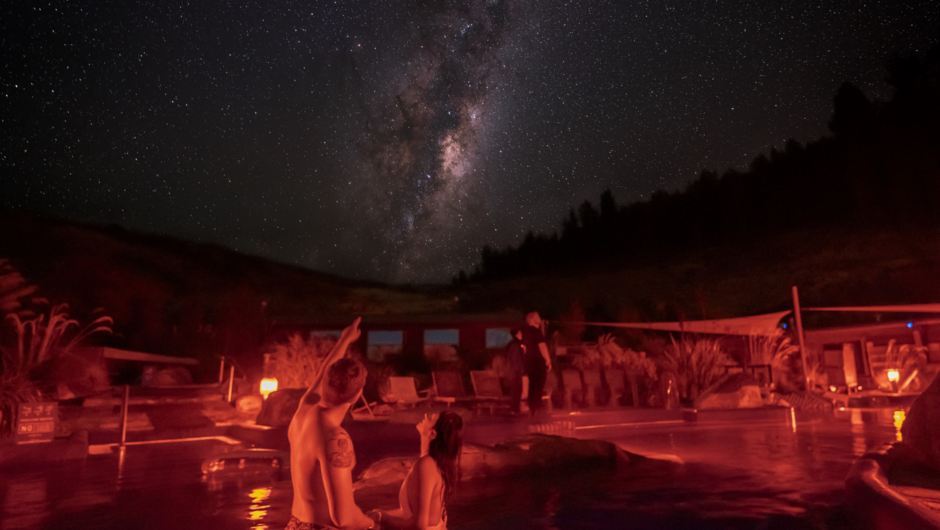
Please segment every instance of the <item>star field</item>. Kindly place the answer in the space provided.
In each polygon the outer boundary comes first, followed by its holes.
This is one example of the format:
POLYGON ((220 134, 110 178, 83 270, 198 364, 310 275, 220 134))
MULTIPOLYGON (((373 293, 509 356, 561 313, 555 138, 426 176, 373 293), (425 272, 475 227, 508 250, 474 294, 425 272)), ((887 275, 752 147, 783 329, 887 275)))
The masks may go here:
POLYGON ((927 1, 680 2, 438 0, 232 3, 228 2, 38 2, 3 7, 0 19, 0 205, 224 245, 240 251, 344 276, 399 282, 444 282, 461 269, 471 271, 484 244, 499 247, 518 243, 527 231, 555 231, 568 210, 610 188, 620 204, 648 199, 655 190, 679 190, 705 169, 743 168, 759 154, 792 138, 805 143, 826 134, 835 92, 843 81, 855 82, 872 100, 890 98, 882 66, 893 52, 923 51, 940 36, 937 6, 927 1))

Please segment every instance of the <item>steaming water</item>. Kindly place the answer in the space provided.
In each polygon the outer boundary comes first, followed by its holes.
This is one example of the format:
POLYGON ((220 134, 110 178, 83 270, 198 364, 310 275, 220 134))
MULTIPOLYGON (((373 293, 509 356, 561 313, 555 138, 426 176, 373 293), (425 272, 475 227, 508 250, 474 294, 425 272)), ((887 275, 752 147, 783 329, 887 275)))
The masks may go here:
MULTIPOLYGON (((590 429, 562 433, 576 437, 607 439, 632 452, 647 455, 665 455, 685 462, 669 471, 624 472, 597 470, 464 485, 449 509, 450 529, 553 529, 650 528, 684 529, 845 528, 841 507, 843 480, 855 456, 899 437, 896 414, 892 411, 857 411, 799 419, 794 425, 778 423, 720 424, 687 424, 590 429)), ((291 483, 274 475, 269 468, 245 469, 204 481, 200 467, 203 459, 229 448, 220 442, 196 442, 128 447, 122 467, 116 455, 92 455, 83 462, 41 471, 5 473, 0 481, 0 530, 62 528, 87 529, 252 529, 283 528, 290 516, 291 483)))

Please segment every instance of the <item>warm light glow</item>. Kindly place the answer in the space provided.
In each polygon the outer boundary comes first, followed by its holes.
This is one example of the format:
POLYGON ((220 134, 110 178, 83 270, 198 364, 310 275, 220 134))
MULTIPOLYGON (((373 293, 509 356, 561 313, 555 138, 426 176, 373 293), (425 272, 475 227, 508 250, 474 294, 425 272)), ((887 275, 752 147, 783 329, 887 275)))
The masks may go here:
POLYGON ((896 430, 897 441, 903 441, 902 436, 901 429, 905 420, 906 415, 904 410, 899 410, 894 412, 894 423, 896 430))
POLYGON ((893 369, 889 370, 888 370, 887 374, 889 382, 895 382, 895 383, 899 381, 899 374, 898 370, 893 369))
POLYGON ((277 390, 278 383, 276 378, 263 378, 260 383, 260 392, 265 400, 269 394, 277 390))
POLYGON ((837 387, 833 385, 832 385, 829 387, 830 391, 835 392, 837 389, 837 387))

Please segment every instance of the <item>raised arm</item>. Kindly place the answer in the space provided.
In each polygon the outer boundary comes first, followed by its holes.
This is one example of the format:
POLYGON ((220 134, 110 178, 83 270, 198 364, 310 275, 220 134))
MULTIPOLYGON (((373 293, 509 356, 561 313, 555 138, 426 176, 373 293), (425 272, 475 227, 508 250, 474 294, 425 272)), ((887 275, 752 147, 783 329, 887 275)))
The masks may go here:
POLYGON ((344 329, 339 339, 330 352, 320 365, 312 380, 311 384, 304 396, 304 401, 312 393, 319 393, 320 385, 324 376, 330 366, 340 359, 344 357, 349 345, 356 341, 360 337, 361 333, 358 327, 361 321, 361 317, 357 317, 352 323, 344 329))
POLYGON ((373 520, 365 515, 355 503, 353 492, 352 470, 355 465, 355 455, 352 441, 345 430, 340 429, 327 441, 324 457, 325 461, 321 461, 321 473, 328 501, 331 520, 340 528, 344 530, 358 530, 370 528, 374 526, 373 520))

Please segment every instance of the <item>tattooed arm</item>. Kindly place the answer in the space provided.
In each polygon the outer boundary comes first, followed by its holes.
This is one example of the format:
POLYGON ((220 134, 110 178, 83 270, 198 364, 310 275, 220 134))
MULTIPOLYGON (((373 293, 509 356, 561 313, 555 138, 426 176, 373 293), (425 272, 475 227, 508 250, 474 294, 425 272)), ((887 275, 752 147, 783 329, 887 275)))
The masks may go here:
POLYGON ((373 527, 373 520, 368 517, 356 506, 353 494, 352 470, 356 463, 354 449, 352 441, 346 431, 340 428, 335 431, 328 439, 321 461, 321 471, 329 505, 331 518, 338 527, 345 529, 364 529, 373 527))

